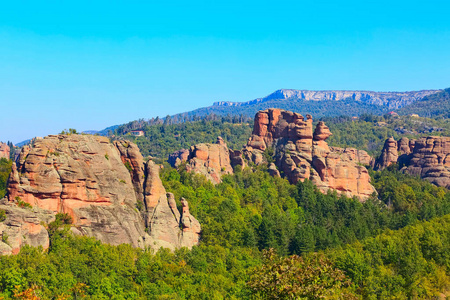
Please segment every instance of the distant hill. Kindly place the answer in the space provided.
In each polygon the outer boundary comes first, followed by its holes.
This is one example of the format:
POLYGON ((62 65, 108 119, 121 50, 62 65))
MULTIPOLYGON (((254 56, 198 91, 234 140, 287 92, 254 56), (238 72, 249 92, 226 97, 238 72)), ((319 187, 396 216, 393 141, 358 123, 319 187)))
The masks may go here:
POLYGON ((384 92, 362 91, 317 91, 284 89, 280 89, 265 97, 256 99, 246 102, 215 102, 212 106, 201 108, 188 112, 175 115, 179 118, 186 116, 204 116, 209 114, 226 115, 243 115, 253 117, 257 111, 274 107, 294 111, 303 114, 311 114, 315 117, 334 116, 347 115, 352 116, 356 116, 367 113, 380 115, 389 111, 403 107, 421 99, 425 97, 439 92, 441 90, 428 90, 404 92, 384 92))
MULTIPOLYGON (((181 113, 171 116, 171 123, 180 123, 188 121, 195 121, 202 117, 211 115, 226 116, 240 116, 253 118, 258 111, 270 108, 278 108, 297 112, 304 115, 311 114, 315 118, 339 116, 358 116, 365 114, 382 115, 390 111, 398 109, 412 104, 426 97, 442 92, 442 90, 427 90, 403 92, 384 92, 362 91, 340 91, 336 90, 324 91, 296 90, 292 89, 280 89, 263 98, 259 98, 245 102, 226 102, 228 101, 215 102, 212 106, 195 109, 195 110, 181 113)), ((130 122, 119 126, 115 125, 98 132, 101 135, 108 135, 109 131, 115 131, 115 129, 126 126, 129 130, 137 130, 148 124, 152 125, 164 122, 166 118, 158 118, 150 120, 139 120, 130 122)))
POLYGON ((413 114, 417 114, 422 117, 435 118, 450 118, 450 88, 448 88, 436 93, 428 95, 423 98, 416 101, 404 107, 397 110, 398 113, 402 115, 413 114))

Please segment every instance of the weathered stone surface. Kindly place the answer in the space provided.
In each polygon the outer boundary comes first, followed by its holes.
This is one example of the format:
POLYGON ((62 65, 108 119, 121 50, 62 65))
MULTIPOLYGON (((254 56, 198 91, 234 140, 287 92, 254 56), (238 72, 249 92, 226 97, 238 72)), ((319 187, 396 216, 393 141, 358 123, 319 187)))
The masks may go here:
MULTIPOLYGON (((410 140, 403 138, 398 141, 398 153, 400 154, 395 162, 398 162, 403 172, 414 176, 418 176, 438 186, 450 188, 450 137, 445 137, 431 136, 418 139, 419 140, 410 140)), ((385 157, 382 155, 390 150, 386 149, 388 145, 386 141, 385 147, 380 158, 385 157)), ((387 166, 383 164, 379 164, 377 169, 380 170, 387 166)), ((389 143, 392 144, 391 138, 389 139, 389 143)))
POLYGON ((382 153, 375 163, 375 170, 381 170, 391 165, 392 164, 397 163, 398 157, 398 148, 397 143, 393 137, 390 138, 386 140, 383 148, 382 153))
POLYGON ((181 149, 169 155, 168 162, 171 166, 176 167, 178 167, 182 162, 186 162, 188 160, 189 154, 189 150, 187 149, 181 149))
POLYGON ((345 149, 339 148, 330 148, 325 140, 331 135, 330 130, 323 122, 319 122, 313 133, 312 118, 309 114, 305 118, 300 114, 278 109, 269 109, 256 113, 254 129, 252 136, 243 152, 247 159, 253 159, 254 163, 258 164, 262 163, 263 151, 268 148, 273 149, 276 166, 271 166, 270 172, 276 176, 275 169, 278 169, 293 183, 310 179, 324 192, 330 189, 335 190, 348 196, 356 196, 363 200, 368 198, 375 190, 371 184, 367 169, 359 164, 371 165, 372 160, 366 152, 350 148, 345 149))
MULTIPOLYGON (((216 144, 200 144, 193 146, 189 149, 189 154, 186 159, 187 163, 186 168, 188 172, 193 172, 205 175, 207 179, 216 184, 221 182, 221 176, 224 174, 233 174, 233 164, 243 164, 244 162, 242 155, 239 151, 233 151, 229 150, 226 144, 221 137, 218 137, 216 144)), ((185 157, 185 152, 179 152, 170 155, 173 157, 169 160, 175 168, 177 165, 177 160, 182 161, 182 156, 185 157)))
POLYGON ((182 247, 186 247, 190 248, 198 243, 200 236, 201 228, 199 222, 190 214, 187 201, 183 198, 181 199, 182 209, 182 215, 178 211, 175 199, 173 194, 167 193, 159 177, 159 171, 160 167, 150 160, 146 164, 147 174, 145 188, 145 202, 148 214, 147 219, 150 236, 149 240, 152 247, 157 248, 163 247, 171 249, 182 247))
POLYGON ((357 163, 361 164, 365 166, 372 166, 373 168, 374 162, 374 158, 369 155, 366 151, 353 148, 352 148, 351 148, 329 147, 331 152, 339 153, 339 154, 347 156, 346 160, 353 161, 357 163))
POLYGON ((9 159, 10 157, 10 147, 5 143, 0 142, 0 158, 4 158, 9 159))
MULTIPOLYGON (((10 205, 14 205, 21 200, 32 205, 33 209, 53 215, 57 213, 68 213, 74 220, 73 232, 96 237, 103 242, 115 245, 125 243, 138 247, 152 246, 156 249, 162 246, 172 249, 185 245, 180 239, 170 240, 166 244, 158 243, 152 228, 159 229, 157 220, 166 219, 168 214, 175 220, 180 218, 174 200, 169 207, 166 192, 159 178, 159 172, 155 171, 156 165, 151 161, 145 166, 141 155, 136 145, 126 141, 117 141, 112 144, 104 137, 85 135, 58 135, 36 140, 32 146, 23 148, 22 152, 12 170, 8 184, 8 197, 10 205), (140 213, 136 207, 142 207, 140 213)), ((180 220, 175 225, 164 230, 173 230, 172 235, 180 236, 180 220)), ((185 246, 192 247, 192 242, 185 246)))
POLYGON ((6 243, 3 243, 0 238, 0 255, 5 254, 17 254, 22 246, 26 245, 35 246, 42 246, 45 250, 49 245, 49 237, 46 228, 41 224, 42 222, 47 223, 54 220, 54 214, 36 209, 20 208, 10 202, 5 198, 0 201, 0 209, 5 211, 7 217, 5 221, 0 223, 0 236, 8 237, 6 243))

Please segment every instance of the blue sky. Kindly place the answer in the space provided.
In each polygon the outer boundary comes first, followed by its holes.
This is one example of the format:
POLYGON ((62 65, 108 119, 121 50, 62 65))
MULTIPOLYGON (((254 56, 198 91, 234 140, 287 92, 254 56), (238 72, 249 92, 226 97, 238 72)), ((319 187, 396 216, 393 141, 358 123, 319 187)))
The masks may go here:
POLYGON ((3 112, 0 121, 0 140, 18 142, 33 137, 56 133, 68 127, 80 130, 99 129, 141 118, 163 116, 210 105, 215 101, 245 101, 264 96, 280 88, 320 90, 325 89, 351 89, 385 91, 399 91, 443 88, 450 87, 450 3, 446 1, 225 1, 141 1, 4 1, 0 7, 0 102, 3 112))

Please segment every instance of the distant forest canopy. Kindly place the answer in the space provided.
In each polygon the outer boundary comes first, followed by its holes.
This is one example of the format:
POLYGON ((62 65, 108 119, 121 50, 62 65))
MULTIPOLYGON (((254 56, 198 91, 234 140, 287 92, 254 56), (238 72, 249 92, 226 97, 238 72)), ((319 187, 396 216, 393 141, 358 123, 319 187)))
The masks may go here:
MULTIPOLYGON (((166 160, 169 154, 181 149, 187 149, 191 146, 200 143, 215 143, 218 135, 222 137, 230 149, 240 150, 246 143, 251 134, 253 127, 253 118, 243 116, 220 116, 213 114, 203 117, 195 116, 187 117, 182 119, 169 117, 162 119, 157 118, 149 120, 140 119, 118 127, 114 132, 114 138, 124 138, 136 143, 144 156, 149 155, 162 160, 166 160), (131 131, 142 131, 142 136, 132 136, 131 131)), ((435 119, 407 116, 399 116, 387 114, 381 116, 368 114, 362 114, 359 118, 346 116, 317 118, 313 117, 314 123, 324 121, 330 129, 333 135, 327 141, 330 146, 347 147, 352 147, 366 151, 373 156, 380 155, 385 140, 391 136, 398 139, 404 136, 411 138, 417 138, 422 136, 437 135, 450 136, 450 121, 446 119, 435 119)))
POLYGON ((441 119, 450 118, 450 87, 440 92, 427 96, 409 105, 399 109, 398 113, 402 115, 410 114, 412 113, 417 114, 423 117, 441 119))

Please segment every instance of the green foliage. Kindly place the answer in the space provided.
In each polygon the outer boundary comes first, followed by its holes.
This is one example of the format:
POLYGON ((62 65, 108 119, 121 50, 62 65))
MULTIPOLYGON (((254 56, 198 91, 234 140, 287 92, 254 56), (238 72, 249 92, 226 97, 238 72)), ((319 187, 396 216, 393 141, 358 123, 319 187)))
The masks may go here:
POLYGON ((4 222, 2 221, 6 220, 6 214, 5 210, 0 209, 0 222, 4 222))
POLYGON ((450 215, 435 219, 429 222, 416 223, 398 231, 386 231, 382 234, 345 247, 341 249, 327 251, 329 256, 335 262, 336 266, 345 272, 352 280, 359 293, 365 299, 429 299, 436 298, 441 293, 447 292, 450 287, 450 279, 448 275, 450 263, 450 215))
POLYGON ((0 162, 0 199, 4 197, 6 193, 7 181, 12 168, 12 161, 1 157, 0 162))
POLYGON ((51 246, 54 247, 54 244, 58 242, 61 239, 67 236, 71 225, 73 223, 73 219, 72 218, 69 214, 65 213, 57 213, 54 221, 48 224, 47 228, 48 234, 49 232, 50 242, 51 246))
POLYGON ((401 174, 394 166, 380 172, 369 171, 378 193, 365 202, 339 195, 335 192, 321 193, 313 183, 307 180, 292 186, 287 180, 269 176, 265 166, 250 168, 236 168, 234 175, 224 175, 220 184, 214 185, 203 176, 187 172, 182 168, 176 170, 166 165, 161 172, 161 179, 168 192, 174 193, 176 199, 183 197, 189 200, 190 211, 202 224, 201 244, 191 250, 181 249, 172 252, 162 249, 158 251, 135 249, 129 245, 109 246, 87 237, 75 237, 70 234, 71 218, 66 214, 57 214, 54 222, 48 224, 50 247, 46 253, 39 248, 23 247, 17 256, 0 256, 0 296, 9 299, 22 293, 35 293, 44 299, 63 297, 76 298, 84 294, 88 299, 280 299, 304 298, 311 299, 322 297, 350 299, 356 297, 367 299, 405 298, 416 299, 429 299, 450 289, 450 216, 442 216, 450 213, 450 192, 414 177, 401 174))
POLYGON ((105 157, 108 161, 109 159, 109 158, 108 154, 105 154, 105 157))
POLYGON ((66 129, 62 130, 59 134, 69 135, 74 134, 79 134, 76 129, 70 128, 68 130, 66 129))
POLYGON ((333 263, 322 254, 314 254, 307 256, 301 257, 294 255, 287 257, 279 257, 272 249, 263 251, 264 259, 263 265, 255 270, 248 284, 254 291, 264 299, 357 299, 356 295, 348 290, 351 281, 347 279, 344 273, 333 265, 333 263))
POLYGON ((376 156, 380 154, 386 139, 392 136, 397 140, 403 136, 412 139, 416 139, 423 136, 436 135, 450 136, 450 119, 439 120, 406 116, 394 117, 388 115, 380 116, 362 114, 359 119, 355 120, 349 117, 342 117, 324 118, 320 119, 326 123, 333 135, 326 140, 330 146, 345 147, 352 147, 366 151, 370 154, 376 156))
POLYGON ((142 121, 136 124, 130 123, 117 128, 115 134, 120 137, 131 141, 137 144, 141 152, 145 156, 150 156, 164 160, 167 160, 169 154, 181 149, 189 149, 192 145, 200 143, 215 143, 219 135, 226 141, 229 148, 234 149, 241 149, 251 134, 252 129, 249 122, 239 123, 231 123, 221 119, 213 120, 205 120, 171 124, 170 123, 162 124, 157 123, 152 125, 142 121), (125 134, 130 130, 136 129, 144 130, 145 136, 136 137, 125 134))
POLYGON ((18 206, 22 208, 26 208, 31 209, 32 207, 32 205, 24 201, 18 196, 16 196, 15 199, 17 203, 18 206))
POLYGON ((9 237, 7 233, 5 232, 2 233, 2 239, 1 237, 2 242, 8 244, 8 239, 9 237))
POLYGON ((124 164, 128 171, 131 173, 133 172, 133 169, 129 161, 125 161, 125 162, 124 164))
POLYGON ((413 113, 425 117, 443 119, 450 117, 450 87, 440 92, 424 97, 424 98, 414 102, 413 103, 398 110, 398 114, 409 114, 413 113))

